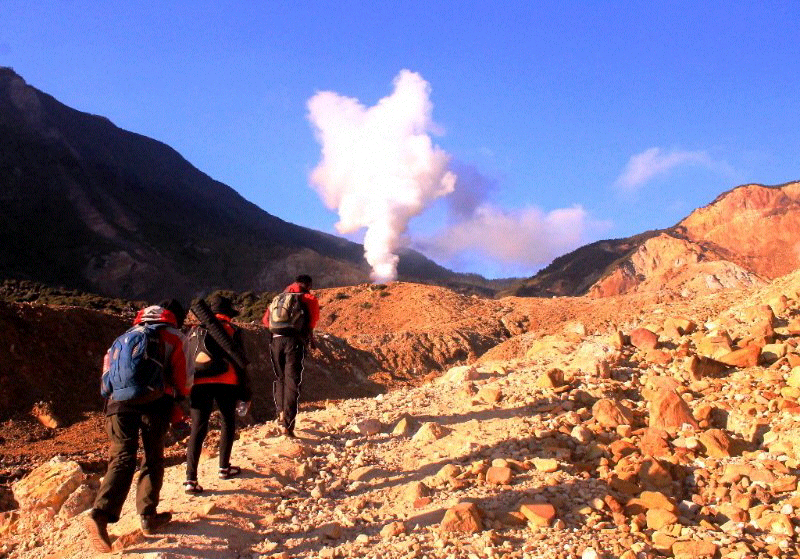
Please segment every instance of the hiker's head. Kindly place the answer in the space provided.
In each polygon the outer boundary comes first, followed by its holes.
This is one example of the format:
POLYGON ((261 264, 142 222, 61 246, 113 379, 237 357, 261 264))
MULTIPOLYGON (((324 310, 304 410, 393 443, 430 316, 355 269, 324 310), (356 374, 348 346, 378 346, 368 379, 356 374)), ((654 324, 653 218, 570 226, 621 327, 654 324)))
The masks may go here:
POLYGON ((157 305, 171 312, 175 317, 177 324, 179 328, 183 325, 187 312, 179 301, 175 299, 169 299, 161 301, 161 302, 157 305))
POLYGON ((301 274, 295 278, 295 282, 301 286, 305 291, 309 291, 312 287, 312 279, 310 275, 305 274, 301 274))
POLYGON ((239 313, 233 306, 232 300, 230 298, 217 294, 213 294, 207 302, 209 306, 214 314, 220 314, 232 318, 239 315, 239 313))

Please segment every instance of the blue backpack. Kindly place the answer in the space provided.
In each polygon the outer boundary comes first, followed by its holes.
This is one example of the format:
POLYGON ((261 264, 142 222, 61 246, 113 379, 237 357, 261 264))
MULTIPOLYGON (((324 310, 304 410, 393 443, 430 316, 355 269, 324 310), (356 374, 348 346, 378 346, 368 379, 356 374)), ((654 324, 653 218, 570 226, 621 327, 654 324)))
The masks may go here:
POLYGON ((144 401, 153 400, 164 394, 164 357, 157 329, 166 325, 162 323, 137 325, 121 335, 114 341, 108 353, 108 368, 103 373, 101 383, 101 394, 105 399, 110 397, 115 401, 139 400, 144 401))

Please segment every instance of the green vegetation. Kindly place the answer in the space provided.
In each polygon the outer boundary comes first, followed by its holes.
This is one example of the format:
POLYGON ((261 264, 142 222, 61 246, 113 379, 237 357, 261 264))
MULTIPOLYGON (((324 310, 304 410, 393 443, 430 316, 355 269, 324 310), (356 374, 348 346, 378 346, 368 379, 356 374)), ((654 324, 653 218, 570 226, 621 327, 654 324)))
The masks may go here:
MULTIPOLYGON (((251 291, 240 293, 228 290, 216 290, 203 297, 208 300, 212 295, 217 294, 230 298, 235 309, 239 310, 239 315, 235 320, 239 322, 254 322, 259 323, 265 313, 270 302, 277 293, 275 292, 266 292, 258 294, 251 291)), ((191 302, 194 303, 196 299, 191 302)))
MULTIPOLYGON (((28 303, 52 306, 71 306, 121 314, 135 312, 153 302, 133 301, 106 297, 61 287, 48 286, 32 281, 7 279, 0 282, 0 301, 15 303, 28 303)), ((219 290, 208 294, 207 298, 216 292, 232 299, 235 308, 241 312, 236 321, 259 323, 275 293, 268 292, 257 294, 251 291, 240 293, 224 290, 219 290)))
POLYGON ((0 301, 20 303, 31 303, 54 306, 72 306, 116 313, 133 312, 147 303, 105 297, 65 288, 48 286, 33 281, 6 279, 0 285, 0 301))

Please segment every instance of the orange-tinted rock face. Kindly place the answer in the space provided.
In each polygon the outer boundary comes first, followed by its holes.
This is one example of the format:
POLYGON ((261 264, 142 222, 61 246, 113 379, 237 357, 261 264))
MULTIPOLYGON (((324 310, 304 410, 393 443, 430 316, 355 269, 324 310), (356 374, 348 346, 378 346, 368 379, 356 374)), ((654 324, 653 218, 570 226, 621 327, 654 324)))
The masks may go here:
POLYGON ((710 205, 695 211, 677 226, 685 232, 688 238, 696 242, 712 243, 727 253, 727 259, 765 278, 773 279, 794 270, 800 263, 800 183, 791 183, 780 187, 767 187, 756 185, 742 186, 723 195, 710 205))
POLYGON ((777 187, 753 185, 742 186, 724 194, 708 206, 698 209, 672 229, 645 240, 630 254, 620 261, 589 289, 590 296, 602 297, 635 292, 672 291, 685 296, 716 291, 720 289, 754 286, 786 274, 800 266, 800 182, 777 187))

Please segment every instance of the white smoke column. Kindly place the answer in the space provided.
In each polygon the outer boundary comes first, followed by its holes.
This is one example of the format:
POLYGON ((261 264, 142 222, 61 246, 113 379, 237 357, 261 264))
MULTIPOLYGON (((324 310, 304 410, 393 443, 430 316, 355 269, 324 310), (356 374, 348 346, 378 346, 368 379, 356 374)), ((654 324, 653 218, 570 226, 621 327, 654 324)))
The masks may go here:
POLYGON ((344 97, 334 92, 320 92, 308 101, 309 117, 322 148, 322 159, 310 176, 310 181, 328 208, 337 210, 339 217, 336 227, 340 233, 351 233, 367 227, 364 239, 365 258, 372 268, 372 280, 380 283, 393 280, 397 277, 398 250, 410 219, 419 214, 434 200, 453 191, 456 178, 447 168, 451 156, 432 143, 429 133, 436 131, 431 116, 430 86, 419 74, 403 69, 394 80, 394 92, 372 107, 366 108, 356 99, 344 97))

